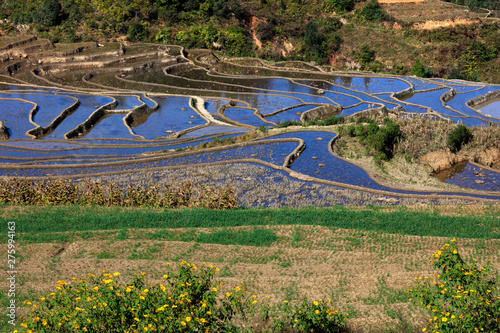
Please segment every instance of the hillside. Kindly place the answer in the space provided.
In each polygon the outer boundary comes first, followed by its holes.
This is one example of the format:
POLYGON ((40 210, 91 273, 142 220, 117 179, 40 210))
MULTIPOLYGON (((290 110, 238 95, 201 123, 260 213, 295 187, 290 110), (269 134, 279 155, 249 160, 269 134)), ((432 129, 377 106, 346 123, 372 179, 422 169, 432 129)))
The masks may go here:
POLYGON ((421 1, 391 0, 376 1, 330 0, 319 0, 308 2, 297 0, 210 0, 206 1, 144 0, 111 1, 45 0, 29 1, 3 2, 0 12, 0 17, 8 19, 2 26, 4 34, 26 33, 49 39, 53 42, 121 41, 134 42, 144 41, 169 44, 179 44, 189 48, 211 48, 232 56, 255 56, 272 60, 303 60, 332 65, 339 69, 361 69, 378 72, 465 79, 475 81, 500 82, 500 61, 498 56, 500 49, 500 23, 494 17, 499 6, 497 2, 485 1, 467 2, 476 12, 455 4, 436 0, 421 1))

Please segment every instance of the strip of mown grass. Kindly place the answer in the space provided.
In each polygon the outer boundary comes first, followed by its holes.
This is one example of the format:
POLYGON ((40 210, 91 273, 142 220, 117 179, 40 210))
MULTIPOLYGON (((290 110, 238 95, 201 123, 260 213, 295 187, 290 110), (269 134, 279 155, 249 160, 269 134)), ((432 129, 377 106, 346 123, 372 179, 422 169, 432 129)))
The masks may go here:
POLYGON ((59 206, 42 207, 26 206, 18 210, 3 204, 0 208, 0 239, 5 242, 7 234, 7 221, 16 221, 16 232, 20 240, 24 237, 31 238, 28 234, 39 234, 58 232, 74 232, 100 230, 159 228, 181 228, 251 226, 266 225, 319 225, 329 227, 421 236, 430 236, 493 239, 500 239, 500 221, 494 208, 489 213, 459 216, 444 216, 435 211, 416 211, 401 207, 389 212, 379 209, 352 209, 343 207, 323 208, 314 208, 249 209, 245 208, 221 211, 202 209, 187 209, 156 211, 141 209, 108 208, 92 206, 59 206), (20 235, 27 232, 26 236, 20 235))

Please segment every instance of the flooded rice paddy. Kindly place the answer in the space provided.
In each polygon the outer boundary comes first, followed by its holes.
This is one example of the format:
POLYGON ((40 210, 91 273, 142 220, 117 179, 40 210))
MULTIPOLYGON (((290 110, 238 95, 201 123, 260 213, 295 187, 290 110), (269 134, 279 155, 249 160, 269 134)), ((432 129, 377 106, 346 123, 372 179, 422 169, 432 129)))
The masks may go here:
MULTIPOLYGON (((120 62, 104 62, 111 59, 104 54, 102 66, 94 68, 76 68, 68 73, 47 68, 37 72, 37 62, 17 69, 11 76, 25 82, 14 85, 7 78, 0 86, 0 118, 8 129, 11 138, 0 142, 0 175, 22 177, 62 177, 77 178, 94 176, 107 177, 131 176, 140 173, 152 174, 173 170, 229 165, 235 168, 254 170, 257 166, 276 173, 274 177, 247 174, 254 184, 275 188, 275 197, 258 200, 261 205, 273 205, 277 202, 293 202, 280 187, 292 181, 303 185, 293 196, 314 202, 310 189, 314 187, 328 187, 337 191, 348 188, 352 191, 390 197, 404 197, 408 195, 440 197, 479 197, 497 200, 500 196, 500 178, 498 173, 469 164, 460 166, 452 172, 438 176, 443 182, 454 185, 454 191, 405 191, 384 186, 373 180, 365 170, 333 155, 329 146, 337 134, 326 131, 299 131, 238 143, 238 136, 260 129, 264 131, 288 121, 300 122, 302 116, 323 105, 332 105, 339 115, 349 117, 365 111, 384 110, 402 114, 434 114, 454 122, 474 126, 500 121, 500 105, 498 99, 485 104, 477 110, 467 106, 470 100, 498 90, 500 86, 467 82, 392 76, 343 74, 300 62, 273 65, 256 59, 221 60, 203 63, 201 57, 195 62, 178 47, 140 46, 121 54, 120 62), (230 138, 227 146, 207 149, 193 147, 230 138), (31 71, 44 75, 24 75, 31 71), (467 189, 483 191, 471 193, 467 189), (24 81, 31 76, 33 81, 24 81)), ((88 53, 96 60, 97 50, 88 53)))

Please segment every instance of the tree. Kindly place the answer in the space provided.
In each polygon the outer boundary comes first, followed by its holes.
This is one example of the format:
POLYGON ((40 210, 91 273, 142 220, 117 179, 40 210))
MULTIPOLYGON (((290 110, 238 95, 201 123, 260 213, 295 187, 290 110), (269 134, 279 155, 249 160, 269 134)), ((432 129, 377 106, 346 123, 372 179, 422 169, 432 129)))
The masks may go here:
POLYGON ((370 0, 370 1, 364 4, 360 9, 357 14, 357 17, 361 19, 361 20, 370 21, 380 21, 389 15, 382 9, 378 1, 376 0, 370 0))
POLYGON ((371 50, 367 44, 365 42, 361 47, 361 52, 359 56, 359 60, 362 65, 365 66, 375 60, 375 51, 371 50))
POLYGON ((40 19, 40 23, 41 23, 46 26, 53 26, 57 25, 60 12, 62 7, 58 0, 45 0, 45 1, 42 6, 40 13, 41 15, 40 19))

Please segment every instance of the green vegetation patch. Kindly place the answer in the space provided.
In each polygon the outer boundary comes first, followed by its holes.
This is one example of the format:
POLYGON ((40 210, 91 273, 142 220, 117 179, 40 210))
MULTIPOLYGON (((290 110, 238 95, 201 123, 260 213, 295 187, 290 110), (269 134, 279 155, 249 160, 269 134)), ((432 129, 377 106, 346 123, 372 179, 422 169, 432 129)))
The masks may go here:
POLYGON ((255 229, 251 231, 242 230, 234 232, 223 230, 212 233, 200 233, 195 240, 200 243, 211 243, 225 245, 261 246, 269 246, 278 239, 275 233, 269 229, 255 229))
MULTIPOLYGON (((7 204, 0 207, 1 215, 0 221, 1 240, 4 241, 7 234, 7 221, 16 221, 17 238, 23 239, 33 233, 75 232, 97 230, 138 229, 156 228, 160 229, 175 228, 201 228, 272 225, 317 225, 335 228, 351 229, 398 234, 425 236, 496 239, 500 239, 500 221, 493 208, 485 208, 484 215, 444 216, 435 211, 412 211, 400 206, 390 213, 377 209, 356 210, 343 207, 321 208, 298 208, 264 209, 245 208, 223 211, 215 211, 207 209, 188 209, 155 211, 135 208, 83 206, 74 205, 50 207, 30 207, 18 210, 10 209, 7 204)), ((222 239, 222 236, 210 236, 222 239)))

